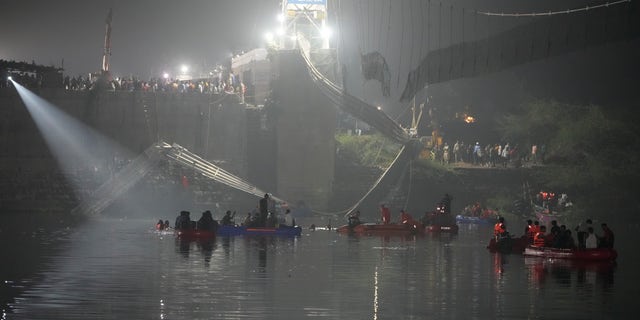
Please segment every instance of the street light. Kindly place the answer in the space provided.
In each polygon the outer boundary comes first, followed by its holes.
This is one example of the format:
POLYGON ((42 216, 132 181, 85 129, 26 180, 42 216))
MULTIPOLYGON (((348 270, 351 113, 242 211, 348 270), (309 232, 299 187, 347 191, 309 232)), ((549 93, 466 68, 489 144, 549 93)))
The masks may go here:
POLYGON ((181 71, 183 74, 188 72, 189 68, 187 65, 182 65, 180 71, 181 69, 181 71))

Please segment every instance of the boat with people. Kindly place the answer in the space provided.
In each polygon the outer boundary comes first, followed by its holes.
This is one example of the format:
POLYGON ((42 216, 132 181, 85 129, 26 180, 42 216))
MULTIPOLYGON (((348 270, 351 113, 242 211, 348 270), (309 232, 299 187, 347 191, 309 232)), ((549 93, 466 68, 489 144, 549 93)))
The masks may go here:
POLYGON ((297 236, 301 235, 302 228, 299 226, 289 226, 267 227, 253 227, 233 225, 220 225, 217 230, 217 234, 220 236, 252 235, 264 235, 287 236, 297 236))
POLYGON ((617 259, 617 251, 612 248, 599 248, 577 249, 569 249, 549 247, 538 247, 529 245, 524 249, 524 256, 528 256, 557 259, 566 259, 586 261, 612 261, 617 259))
POLYGON ((457 224, 456 219, 451 213, 451 203, 452 197, 446 193, 442 200, 437 205, 435 211, 429 212, 425 212, 425 215, 422 217, 421 222, 424 226, 425 232, 434 233, 457 233, 459 228, 457 224))
POLYGON ((468 205, 464 208, 460 214, 456 215, 456 222, 466 224, 474 224, 491 225, 495 224, 498 220, 499 215, 496 210, 485 208, 482 207, 479 202, 472 205, 468 205))
POLYGON ((449 214, 443 212, 437 211, 436 212, 426 213, 422 220, 424 227, 425 232, 436 233, 457 233, 459 228, 454 217, 449 214))
POLYGON ((492 225, 496 223, 498 218, 494 217, 470 216, 462 215, 456 215, 456 223, 469 224, 491 225, 492 225))

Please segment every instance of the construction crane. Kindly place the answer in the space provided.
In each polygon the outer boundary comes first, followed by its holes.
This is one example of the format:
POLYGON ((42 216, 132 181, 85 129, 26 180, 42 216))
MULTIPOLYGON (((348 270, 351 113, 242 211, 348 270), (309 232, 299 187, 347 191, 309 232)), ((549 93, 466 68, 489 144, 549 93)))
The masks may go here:
POLYGON ((101 71, 103 77, 110 78, 109 69, 109 61, 111 53, 111 31, 112 13, 112 9, 109 10, 107 17, 105 21, 105 28, 104 49, 102 63, 102 67, 101 71))

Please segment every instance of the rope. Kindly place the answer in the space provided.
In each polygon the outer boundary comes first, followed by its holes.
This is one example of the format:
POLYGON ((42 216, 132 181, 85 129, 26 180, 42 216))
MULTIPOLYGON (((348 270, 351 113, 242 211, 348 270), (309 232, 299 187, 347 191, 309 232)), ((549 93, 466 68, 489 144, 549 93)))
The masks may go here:
POLYGON ((409 183, 407 193, 407 195, 405 199, 405 203, 403 206, 404 209, 406 209, 408 205, 411 193, 413 181, 412 172, 413 171, 412 168, 413 160, 410 159, 408 164, 409 168, 409 183))
MULTIPOLYGON (((402 22, 401 39, 400 46, 398 47, 402 48, 403 47, 404 39, 405 24, 404 13, 404 2, 401 2, 401 16, 402 22)), ((400 49, 399 57, 397 75, 397 81, 396 88, 399 88, 400 73, 401 73, 402 58, 404 51, 400 49)))
POLYGON ((630 3, 632 0, 618 0, 620 1, 608 2, 599 5, 582 7, 580 8, 571 9, 555 11, 542 12, 524 13, 508 13, 486 12, 478 11, 477 14, 482 15, 490 16, 511 17, 528 17, 549 16, 565 14, 570 14, 580 12, 584 12, 595 9, 603 8, 620 4, 625 3, 630 3))
POLYGON ((346 214, 350 214, 360 206, 364 200, 368 198, 368 197, 375 189, 390 170, 392 168, 393 168, 396 163, 405 150, 407 146, 403 146, 394 160, 391 164, 385 171, 376 181, 373 185, 365 194, 359 201, 350 208, 348 210, 346 214))

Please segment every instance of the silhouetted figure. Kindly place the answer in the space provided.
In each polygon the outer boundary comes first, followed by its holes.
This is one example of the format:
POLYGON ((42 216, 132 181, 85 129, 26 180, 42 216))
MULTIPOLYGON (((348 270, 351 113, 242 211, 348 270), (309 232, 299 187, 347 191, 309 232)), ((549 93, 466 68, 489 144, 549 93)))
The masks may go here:
POLYGON ((267 221, 268 215, 269 199, 269 195, 268 193, 264 195, 264 196, 259 202, 259 215, 260 213, 259 220, 260 226, 265 226, 267 221))
POLYGON ((197 228, 198 230, 202 230, 214 232, 217 230, 218 224, 213 218, 211 213, 208 209, 207 211, 203 212, 201 217, 197 222, 197 228))
POLYGON ((181 211, 179 216, 176 219, 175 225, 175 229, 179 230, 182 229, 192 229, 192 224, 190 218, 190 212, 188 211, 181 211))
POLYGON ((233 225, 234 225, 234 221, 235 213, 236 213, 234 210, 233 215, 229 209, 228 211, 226 211, 225 215, 222 219, 221 224, 226 226, 233 225))

